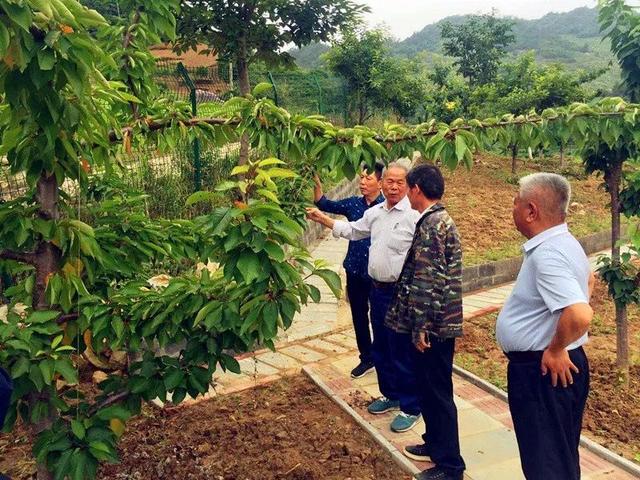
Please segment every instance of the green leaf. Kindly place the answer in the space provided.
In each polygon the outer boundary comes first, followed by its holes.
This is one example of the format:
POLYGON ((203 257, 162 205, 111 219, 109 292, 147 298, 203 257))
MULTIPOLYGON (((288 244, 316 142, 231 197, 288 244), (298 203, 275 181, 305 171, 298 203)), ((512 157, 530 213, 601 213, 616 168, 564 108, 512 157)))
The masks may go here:
POLYGON ((112 460, 116 459, 115 450, 111 447, 105 443, 100 441, 89 442, 89 448, 91 453, 97 460, 102 461, 112 460))
POLYGON ((184 382, 185 375, 183 371, 177 369, 173 369, 169 374, 164 377, 164 384, 168 392, 169 391, 173 391, 184 382))
POLYGON ((266 172, 269 176, 270 177, 293 178, 297 177, 298 175, 294 172, 288 169, 278 168, 280 167, 276 167, 266 170, 266 172))
POLYGON ((269 257, 278 262, 283 262, 285 259, 285 252, 283 248, 279 245, 272 241, 267 241, 263 247, 269 256, 269 257))
POLYGON ((321 298, 321 294, 319 289, 313 285, 307 284, 307 286, 309 290, 309 294, 313 301, 316 303, 320 302, 321 298))
POLYGON ((39 362, 38 366, 42 374, 43 381, 47 385, 51 385, 52 383, 55 365, 53 360, 48 358, 39 362))
POLYGON ((10 36, 9 32, 2 22, 0 22, 0 57, 4 57, 8 49, 10 42, 10 36))
POLYGON ((109 420, 113 418, 116 418, 123 421, 127 421, 131 416, 131 412, 121 405, 116 404, 102 409, 98 411, 96 415, 99 419, 104 420, 109 420))
POLYGON ((29 8, 25 5, 20 4, 12 3, 6 1, 1 4, 10 20, 14 22, 27 32, 29 32, 29 29, 32 23, 32 14, 29 8))
POLYGON ((233 373, 240 374, 241 372, 240 364, 238 362, 235 358, 227 354, 222 353, 220 359, 221 363, 225 369, 233 373))
POLYGON ((68 383, 73 384, 78 383, 78 377, 77 372, 70 359, 66 358, 60 359, 60 358, 55 361, 55 370, 63 376, 68 383))
POLYGON ((456 135, 455 142, 455 149, 456 155, 458 162, 460 162, 464 159, 465 153, 468 149, 466 142, 462 135, 456 135))
POLYGON ((267 93, 268 92, 272 91, 274 88, 272 84, 270 83, 264 82, 260 82, 262 83, 257 84, 252 91, 252 95, 255 97, 258 97, 267 93))
POLYGON ((55 56, 52 50, 45 48, 46 49, 39 50, 37 54, 38 59, 38 63, 41 70, 47 71, 48 70, 52 70, 56 62, 55 56))
POLYGON ((24 357, 20 357, 13 366, 11 370, 11 374, 12 378, 16 379, 21 376, 30 371, 30 362, 28 358, 24 357))
POLYGON ((240 272, 245 280, 246 283, 251 283, 260 276, 260 269, 261 265, 259 257, 255 254, 251 252, 244 252, 240 257, 237 263, 236 267, 240 272))
POLYGON ((281 165, 287 163, 277 158, 276 158, 271 157, 260 161, 258 164, 259 167, 262 168, 269 166, 276 165, 281 165))
POLYGON ((61 313, 54 311, 33 311, 29 316, 27 320, 28 323, 44 323, 52 320, 58 317, 61 313))
POLYGON ((275 203, 280 203, 275 193, 267 189, 257 189, 256 192, 269 200, 270 200, 275 203))
POLYGON ((72 420, 71 423, 71 427, 72 431, 77 438, 81 440, 83 440, 84 439, 86 434, 86 430, 82 422, 78 420, 72 420))
POLYGON ((326 269, 315 270, 314 274, 318 276, 324 280, 327 285, 331 290, 335 297, 339 299, 342 293, 342 289, 340 277, 337 273, 331 270, 326 269))

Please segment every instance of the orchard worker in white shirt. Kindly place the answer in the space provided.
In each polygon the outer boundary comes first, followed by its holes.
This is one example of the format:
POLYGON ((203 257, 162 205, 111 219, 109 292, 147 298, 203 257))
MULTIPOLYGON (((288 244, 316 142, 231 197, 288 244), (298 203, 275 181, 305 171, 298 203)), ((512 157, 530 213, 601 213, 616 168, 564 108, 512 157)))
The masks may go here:
POLYGON ((524 260, 513 290, 497 319, 496 332, 497 341, 508 358, 508 398, 521 458, 521 466, 527 480, 580 480, 580 469, 578 450, 583 414, 589 389, 589 365, 582 346, 587 340, 587 330, 594 314, 589 304, 595 277, 582 247, 569 231, 565 222, 571 193, 570 184, 563 176, 550 173, 537 173, 521 178, 519 191, 514 200, 513 217, 516 228, 529 240, 523 245, 524 260))
POLYGON ((404 432, 413 427, 421 417, 415 377, 412 372, 411 354, 413 345, 383 323, 408 250, 412 243, 416 223, 420 217, 419 211, 412 209, 407 196, 407 178, 409 159, 390 163, 384 171, 382 177, 382 190, 385 201, 368 209, 360 220, 350 222, 335 220, 316 209, 308 209, 308 218, 332 229, 334 236, 354 240, 370 237, 372 242, 369 251, 368 273, 372 280, 372 287, 370 293, 371 321, 373 333, 372 355, 382 396, 369 405, 368 411, 373 414, 379 414, 398 409, 402 410, 391 423, 392 432, 404 432))

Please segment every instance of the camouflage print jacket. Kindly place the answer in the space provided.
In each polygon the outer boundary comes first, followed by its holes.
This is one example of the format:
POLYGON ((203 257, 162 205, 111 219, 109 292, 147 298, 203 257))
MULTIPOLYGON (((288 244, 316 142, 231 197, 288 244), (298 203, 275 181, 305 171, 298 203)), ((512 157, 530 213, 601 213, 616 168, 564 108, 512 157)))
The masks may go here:
POLYGON ((458 337, 462 335, 462 254, 457 228, 442 204, 437 203, 427 209, 417 224, 412 244, 407 254, 385 321, 386 326, 398 332, 412 333, 415 340, 419 331, 441 338, 458 337))

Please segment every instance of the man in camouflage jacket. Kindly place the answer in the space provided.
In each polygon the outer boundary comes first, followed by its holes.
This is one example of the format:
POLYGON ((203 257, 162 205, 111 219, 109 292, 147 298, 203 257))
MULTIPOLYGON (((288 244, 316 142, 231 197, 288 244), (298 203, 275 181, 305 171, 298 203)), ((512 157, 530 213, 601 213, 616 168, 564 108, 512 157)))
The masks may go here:
POLYGON ((430 459, 436 466, 419 474, 418 479, 462 480, 465 464, 460 454, 457 413, 453 398, 452 370, 455 339, 462 335, 462 253, 458 234, 455 224, 440 201, 444 191, 444 180, 438 168, 431 165, 419 165, 407 174, 408 194, 412 207, 423 214, 417 224, 412 244, 407 254, 385 322, 388 327, 405 338, 406 354, 401 351, 391 352, 394 360, 409 356, 412 370, 402 373, 413 376, 420 399, 420 407, 427 429, 423 436, 424 444, 405 447, 404 453, 411 458, 421 460, 430 459))

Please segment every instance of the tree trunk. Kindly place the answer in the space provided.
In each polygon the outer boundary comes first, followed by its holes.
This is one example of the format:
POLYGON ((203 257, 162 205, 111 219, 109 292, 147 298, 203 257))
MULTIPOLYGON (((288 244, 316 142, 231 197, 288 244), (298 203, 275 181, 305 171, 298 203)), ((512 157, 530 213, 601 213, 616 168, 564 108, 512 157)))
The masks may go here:
MULTIPOLYGON (((236 61, 238 73, 238 82, 240 94, 241 96, 245 96, 251 92, 247 57, 246 54, 246 46, 241 46, 239 54, 236 61)), ((244 165, 248 163, 249 153, 249 138, 245 132, 240 139, 240 151, 238 165, 244 165)), ((240 45, 243 45, 242 40, 240 45)))
MULTIPOLYGON (((50 242, 41 241, 35 251, 35 273, 36 277, 32 297, 32 303, 34 310, 46 310, 50 308, 46 298, 46 292, 47 284, 51 276, 60 270, 61 254, 60 249, 50 242)), ((57 220, 59 216, 58 202, 59 198, 59 190, 55 174, 47 175, 44 171, 37 183, 36 198, 39 204, 39 217, 46 220, 57 220)), ((35 435, 50 427, 57 417, 51 411, 49 416, 31 427, 35 435)), ((37 463, 37 480, 49 480, 53 478, 45 464, 37 463)), ((37 400, 34 395, 30 400, 32 409, 37 400)), ((43 394, 39 394, 39 401, 47 401, 43 394)))
POLYGON ((515 175, 517 171, 517 155, 518 151, 517 144, 512 144, 511 146, 510 144, 512 158, 511 169, 512 176, 513 175, 515 175))
MULTIPOLYGON (((622 176, 622 161, 619 157, 616 162, 611 168, 609 172, 605 173, 605 181, 609 190, 611 201, 612 234, 611 238, 612 250, 612 263, 615 267, 620 265, 620 248, 619 243, 621 235, 620 200, 619 195, 622 176)), ((628 385, 629 373, 629 338, 627 314, 627 309, 626 305, 620 305, 615 301, 616 323, 616 365, 620 375, 625 385, 628 385)))

